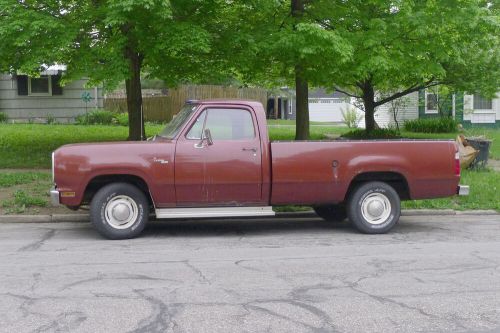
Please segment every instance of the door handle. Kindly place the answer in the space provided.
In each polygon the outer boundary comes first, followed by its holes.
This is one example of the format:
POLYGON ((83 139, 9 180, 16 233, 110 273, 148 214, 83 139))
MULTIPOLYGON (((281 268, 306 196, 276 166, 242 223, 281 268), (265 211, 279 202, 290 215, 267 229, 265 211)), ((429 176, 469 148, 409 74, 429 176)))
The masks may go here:
POLYGON ((242 148, 242 151, 251 151, 255 153, 257 152, 257 148, 242 148))

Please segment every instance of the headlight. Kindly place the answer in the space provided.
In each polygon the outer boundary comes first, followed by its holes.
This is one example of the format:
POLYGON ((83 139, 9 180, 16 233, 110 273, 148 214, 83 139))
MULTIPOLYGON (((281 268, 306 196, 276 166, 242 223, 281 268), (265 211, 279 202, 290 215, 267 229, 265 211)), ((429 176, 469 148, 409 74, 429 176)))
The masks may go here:
POLYGON ((54 173, 55 169, 55 152, 52 152, 52 182, 55 183, 55 171, 54 173))

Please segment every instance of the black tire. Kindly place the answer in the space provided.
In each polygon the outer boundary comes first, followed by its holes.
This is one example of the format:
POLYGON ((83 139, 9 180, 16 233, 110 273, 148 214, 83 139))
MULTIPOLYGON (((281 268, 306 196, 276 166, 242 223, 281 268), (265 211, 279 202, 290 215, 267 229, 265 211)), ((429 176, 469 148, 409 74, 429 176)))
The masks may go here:
POLYGON ((149 211, 149 203, 144 193, 136 187, 127 183, 112 183, 101 188, 94 196, 91 202, 90 209, 90 220, 99 233, 106 238, 111 239, 127 239, 136 237, 141 233, 148 221, 149 211))
POLYGON ((394 227, 399 220, 401 211, 400 204, 400 198, 396 191, 388 184, 381 182, 370 182, 358 186, 352 193, 348 201, 347 210, 349 219, 360 232, 371 234, 379 234, 386 233, 394 227), (372 212, 368 211, 371 207, 372 212))
POLYGON ((341 204, 333 204, 331 205, 317 206, 313 208, 317 215, 327 221, 332 222, 339 223, 343 221, 347 218, 347 212, 345 206, 341 204))

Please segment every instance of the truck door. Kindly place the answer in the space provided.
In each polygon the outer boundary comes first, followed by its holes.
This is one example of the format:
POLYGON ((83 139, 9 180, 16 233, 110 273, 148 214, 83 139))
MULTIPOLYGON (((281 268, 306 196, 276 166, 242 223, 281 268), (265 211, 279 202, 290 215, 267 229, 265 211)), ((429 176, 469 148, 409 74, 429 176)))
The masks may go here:
POLYGON ((184 136, 178 139, 176 153, 175 170, 176 192, 177 206, 226 206, 262 204, 262 162, 260 136, 257 129, 254 112, 244 108, 231 108, 225 107, 208 107, 201 112, 184 136), (212 137, 212 145, 202 138, 205 129, 209 129, 212 137))

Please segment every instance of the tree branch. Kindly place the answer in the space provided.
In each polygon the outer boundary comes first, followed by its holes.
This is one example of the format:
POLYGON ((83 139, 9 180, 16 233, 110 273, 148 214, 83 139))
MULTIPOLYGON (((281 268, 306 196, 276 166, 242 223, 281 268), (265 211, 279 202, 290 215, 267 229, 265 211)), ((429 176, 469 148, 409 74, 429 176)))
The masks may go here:
POLYGON ((396 93, 381 100, 375 102, 375 107, 377 107, 386 103, 404 96, 413 92, 419 91, 419 90, 428 88, 442 84, 444 83, 442 82, 438 82, 434 81, 434 77, 426 82, 420 85, 415 85, 411 87, 400 92, 396 93))
POLYGON ((334 87, 334 90, 344 94, 350 97, 357 98, 361 98, 361 96, 355 95, 346 91, 342 90, 337 87, 334 87))

